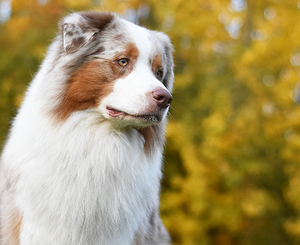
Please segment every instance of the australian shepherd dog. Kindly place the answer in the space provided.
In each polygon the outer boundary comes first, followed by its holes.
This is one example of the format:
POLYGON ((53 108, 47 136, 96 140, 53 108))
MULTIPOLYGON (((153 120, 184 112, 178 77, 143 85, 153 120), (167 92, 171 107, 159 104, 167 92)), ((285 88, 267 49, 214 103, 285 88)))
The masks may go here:
POLYGON ((72 13, 61 21, 59 34, 49 48, 44 61, 26 93, 24 101, 15 118, 1 157, 1 245, 163 245, 170 244, 170 238, 159 216, 159 199, 162 157, 166 117, 172 97, 173 71, 172 53, 173 49, 169 38, 163 33, 148 30, 127 21, 112 13, 90 12, 72 13))

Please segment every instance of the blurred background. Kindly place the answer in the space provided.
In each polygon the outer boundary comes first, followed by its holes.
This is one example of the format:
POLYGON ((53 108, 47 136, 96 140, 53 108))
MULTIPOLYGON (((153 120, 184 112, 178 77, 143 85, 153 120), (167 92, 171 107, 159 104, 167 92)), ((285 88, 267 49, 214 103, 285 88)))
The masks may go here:
POLYGON ((164 173, 161 198, 161 215, 165 225, 172 235, 174 245, 289 245, 300 244, 300 1, 294 0, 125 0, 0 0, 0 146, 4 144, 11 121, 21 103, 27 86, 37 71, 49 45, 57 33, 57 24, 61 18, 70 12, 88 10, 115 11, 135 23, 167 33, 174 44, 175 75, 174 94, 167 133, 164 173))

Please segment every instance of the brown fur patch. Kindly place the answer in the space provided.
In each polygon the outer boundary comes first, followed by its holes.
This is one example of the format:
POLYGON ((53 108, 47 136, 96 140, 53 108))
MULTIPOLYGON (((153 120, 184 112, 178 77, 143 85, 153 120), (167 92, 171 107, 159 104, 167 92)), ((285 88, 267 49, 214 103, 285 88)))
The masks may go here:
POLYGON ((66 90, 59 106, 55 109, 58 119, 62 121, 66 120, 72 112, 98 107, 102 99, 114 90, 113 89, 114 81, 119 78, 127 76, 131 72, 139 54, 137 47, 134 43, 128 43, 124 52, 117 53, 112 60, 105 60, 97 59, 84 63, 67 82, 66 86, 66 90), (130 60, 129 64, 125 67, 118 66, 117 60, 121 59, 126 58, 130 60))
POLYGON ((101 99, 108 95, 112 90, 113 85, 110 80, 106 75, 106 70, 111 70, 101 64, 104 62, 100 62, 96 60, 85 63, 81 68, 80 67, 71 79, 67 83, 66 91, 61 103, 56 111, 59 119, 63 120, 67 119, 72 112, 86 109, 98 106, 101 99))
POLYGON ((152 70, 155 75, 156 73, 162 66, 162 56, 159 54, 160 55, 156 55, 152 63, 152 70))
POLYGON ((135 44, 133 43, 128 43, 126 47, 126 53, 127 53, 129 58, 133 61, 135 62, 137 59, 139 55, 139 51, 135 44))
POLYGON ((139 133, 143 136, 145 141, 144 146, 144 150, 146 154, 148 154, 152 151, 151 150, 158 139, 158 125, 153 125, 148 127, 137 129, 139 133))
POLYGON ((139 51, 135 44, 133 43, 128 43, 126 46, 125 51, 123 52, 118 53, 114 56, 114 60, 118 60, 124 58, 125 58, 129 59, 130 63, 131 66, 136 63, 136 61, 139 55, 139 51))
POLYGON ((159 53, 158 55, 156 55, 152 63, 152 69, 153 73, 156 77, 158 80, 162 81, 163 74, 162 63, 162 57, 159 53))
POLYGON ((107 13, 99 12, 81 12, 80 14, 87 20, 88 26, 99 30, 103 30, 114 18, 114 16, 112 13, 106 12, 107 13))

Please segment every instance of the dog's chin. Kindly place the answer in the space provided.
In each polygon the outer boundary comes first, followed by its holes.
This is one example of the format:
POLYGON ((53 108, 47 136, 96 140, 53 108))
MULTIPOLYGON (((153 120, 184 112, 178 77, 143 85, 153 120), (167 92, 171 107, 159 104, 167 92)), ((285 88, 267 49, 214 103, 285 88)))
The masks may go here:
POLYGON ((114 120, 115 121, 120 121, 120 123, 123 123, 128 125, 144 127, 150 126, 159 123, 163 120, 163 115, 161 111, 152 111, 135 114, 131 114, 108 106, 107 108, 106 106, 106 112, 110 119, 114 120))

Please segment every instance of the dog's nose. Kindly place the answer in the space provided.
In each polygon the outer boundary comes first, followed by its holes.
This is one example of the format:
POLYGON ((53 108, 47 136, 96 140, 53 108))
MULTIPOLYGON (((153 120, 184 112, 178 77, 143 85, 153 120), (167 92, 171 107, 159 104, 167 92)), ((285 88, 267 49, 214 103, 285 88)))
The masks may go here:
POLYGON ((173 98, 171 94, 166 90, 161 88, 158 88, 152 91, 152 95, 159 108, 162 109, 167 108, 170 104, 173 98))

